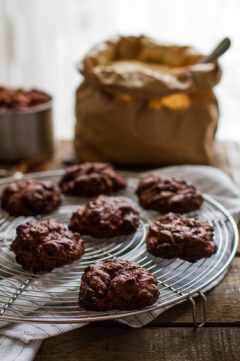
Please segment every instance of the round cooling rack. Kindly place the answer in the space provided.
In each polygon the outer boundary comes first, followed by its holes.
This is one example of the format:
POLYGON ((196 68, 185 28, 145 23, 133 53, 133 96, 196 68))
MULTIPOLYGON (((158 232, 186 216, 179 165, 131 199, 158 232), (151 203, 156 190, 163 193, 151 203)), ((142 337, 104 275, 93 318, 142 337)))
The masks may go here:
MULTIPOLYGON (((19 322, 60 323, 86 323, 92 321, 115 319, 138 315, 147 311, 151 312, 155 310, 171 306, 189 298, 193 305, 193 314, 195 311, 192 296, 200 293, 205 301, 205 296, 200 292, 210 289, 227 270, 237 249, 238 241, 238 233, 236 225, 232 217, 226 209, 208 195, 204 195, 204 203, 200 210, 189 215, 205 219, 214 227, 214 235, 218 248, 217 253, 211 257, 192 263, 178 259, 168 260, 153 257, 146 251, 145 242, 149 222, 153 221, 158 216, 157 212, 146 212, 139 208, 141 216, 140 226, 135 234, 128 236, 100 240, 82 236, 85 242, 85 252, 82 258, 70 265, 56 269, 49 273, 33 274, 22 269, 20 265, 16 263, 14 255, 10 250, 10 245, 15 236, 17 226, 30 220, 35 220, 31 217, 22 217, 14 218, 7 216, 4 212, 0 213, 0 320, 19 322), (86 266, 97 261, 108 259, 113 257, 136 262, 150 271, 158 280, 160 291, 160 296, 157 302, 151 306, 141 310, 96 312, 80 309, 78 303, 78 295, 81 276, 86 266)), ((65 197, 63 204, 57 211, 46 217, 38 217, 38 219, 45 219, 52 218, 67 225, 73 211, 85 203, 87 199, 72 197, 65 197)), ((62 171, 36 173, 24 177, 57 182, 63 173, 62 171)), ((129 186, 127 190, 118 193, 118 195, 129 198, 138 206, 133 190, 139 178, 129 177, 129 186)), ((16 179, 7 178, 0 181, 0 192, 9 183, 16 179)))

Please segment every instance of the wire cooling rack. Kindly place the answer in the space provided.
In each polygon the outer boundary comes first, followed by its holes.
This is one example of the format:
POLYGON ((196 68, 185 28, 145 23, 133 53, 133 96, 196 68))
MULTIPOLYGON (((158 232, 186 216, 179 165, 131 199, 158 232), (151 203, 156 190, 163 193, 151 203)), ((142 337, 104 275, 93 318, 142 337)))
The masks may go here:
MULTIPOLYGON (((196 325, 196 305, 192 297, 197 294, 201 294, 204 304, 203 321, 200 326, 206 321, 206 297, 201 291, 206 289, 213 281, 218 279, 227 270, 236 251, 238 242, 238 232, 234 221, 229 212, 209 196, 204 194, 204 203, 200 211, 190 214, 207 220, 214 228, 214 235, 218 248, 217 253, 210 258, 191 263, 179 259, 167 260, 156 258, 146 252, 145 241, 149 223, 158 217, 157 212, 146 212, 139 208, 141 216, 141 223, 136 233, 130 236, 120 237, 101 240, 83 236, 85 243, 85 252, 82 258, 70 265, 55 270, 49 273, 44 273, 36 275, 23 270, 21 266, 16 263, 14 255, 9 249, 16 232, 16 227, 21 224, 34 219, 30 217, 11 218, 4 213, 0 213, 0 320, 19 322, 60 323, 83 323, 102 320, 117 319, 140 314, 147 311, 152 311, 171 306, 187 299, 191 301, 193 308, 193 320, 196 325), (148 269, 158 280, 160 291, 160 297, 155 304, 142 310, 97 312, 89 311, 79 308, 78 301, 78 295, 81 276, 86 266, 97 261, 108 259, 113 257, 136 262, 148 269)), ((39 219, 53 218, 67 225, 73 211, 85 203, 87 199, 72 197, 65 197, 63 204, 57 211, 46 217, 39 217, 39 219)), ((57 182, 63 171, 53 171, 33 174, 25 177, 57 182)), ((131 199, 138 208, 134 190, 138 179, 130 176, 128 189, 117 194, 131 199)), ((0 182, 0 190, 11 182, 14 178, 8 178, 0 182)))

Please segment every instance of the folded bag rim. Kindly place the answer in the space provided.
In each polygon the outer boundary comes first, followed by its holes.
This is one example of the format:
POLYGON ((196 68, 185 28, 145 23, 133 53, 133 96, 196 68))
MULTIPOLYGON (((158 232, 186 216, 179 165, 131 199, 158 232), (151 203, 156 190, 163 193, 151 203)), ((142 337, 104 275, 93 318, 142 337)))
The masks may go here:
POLYGON ((207 63, 203 64, 198 62, 205 56, 193 48, 194 47, 166 44, 162 44, 155 40, 145 36, 118 36, 102 43, 90 50, 79 65, 78 68, 88 82, 95 87, 111 93, 124 93, 139 97, 161 97, 182 92, 196 92, 211 88, 217 84, 221 78, 221 70, 218 62, 207 63), (169 66, 172 70, 167 73, 162 73, 156 70, 145 67, 133 67, 130 69, 116 69, 112 62, 123 60, 134 60, 145 63, 169 66))

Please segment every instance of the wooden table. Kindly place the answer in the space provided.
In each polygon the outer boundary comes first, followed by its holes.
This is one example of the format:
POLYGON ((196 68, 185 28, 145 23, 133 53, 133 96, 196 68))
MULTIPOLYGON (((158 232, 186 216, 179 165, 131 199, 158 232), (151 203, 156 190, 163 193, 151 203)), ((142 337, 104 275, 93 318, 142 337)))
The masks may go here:
MULTIPOLYGON (((101 361, 148 361, 161 360, 184 361, 205 361, 212 360, 217 361, 240 360, 240 258, 238 253, 235 258, 228 274, 218 286, 207 294, 208 302, 208 321, 204 328, 195 330, 192 326, 191 305, 186 302, 167 311, 146 327, 139 329, 132 329, 113 322, 103 322, 90 325, 59 336, 53 337, 44 341, 34 361, 101 361)), ((227 172, 240 187, 240 148, 238 144, 230 142, 218 143, 218 154, 216 160, 216 164, 227 172)), ((68 158, 71 154, 70 144, 65 142, 60 144, 54 160, 43 165, 41 169, 59 167, 63 158, 68 158)), ((201 318, 201 301, 197 300, 198 317, 201 318)))

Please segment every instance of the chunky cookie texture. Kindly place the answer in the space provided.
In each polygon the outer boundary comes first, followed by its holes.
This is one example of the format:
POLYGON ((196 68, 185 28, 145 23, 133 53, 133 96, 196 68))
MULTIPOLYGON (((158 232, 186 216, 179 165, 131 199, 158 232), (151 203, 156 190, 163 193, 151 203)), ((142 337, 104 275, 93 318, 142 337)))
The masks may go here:
POLYGON ((211 257, 217 251, 217 247, 214 241, 214 236, 213 229, 207 222, 193 218, 188 218, 185 216, 178 214, 170 214, 172 213, 162 216, 150 226, 146 242, 148 251, 155 256, 168 259, 172 259, 178 257, 189 262, 193 262, 203 258, 211 257))
POLYGON ((63 193, 70 195, 80 196, 87 197, 93 197, 102 194, 108 194, 125 188, 127 184, 125 179, 121 175, 117 174, 111 165, 107 163, 99 163, 97 162, 93 163, 88 162, 77 165, 68 168, 59 183, 59 185, 63 193))
POLYGON ((200 208, 203 202, 203 198, 201 194, 192 184, 185 181, 173 178, 157 175, 149 175, 142 179, 139 183, 136 193, 138 197, 140 205, 144 208, 147 209, 158 211, 162 213, 174 212, 177 213, 187 213, 196 210, 200 208))
POLYGON ((22 89, 12 89, 0 87, 0 109, 1 109, 24 110, 28 108, 34 107, 47 102, 51 100, 51 96, 41 91, 34 89, 30 90, 22 89))
POLYGON ((59 189, 52 182, 48 181, 41 181, 31 180, 24 180, 14 183, 9 184, 2 192, 1 201, 1 208, 6 211, 13 216, 32 216, 40 214, 47 214, 55 210, 62 203, 62 198, 59 189))
POLYGON ((79 295, 79 302, 80 306, 88 310, 104 311, 109 310, 122 310, 141 309, 151 305, 158 300, 159 295, 159 291, 156 278, 147 270, 136 263, 113 259, 92 265, 87 267, 82 277, 79 295))
POLYGON ((71 217, 69 228, 73 231, 99 238, 106 238, 111 237, 131 234, 135 232, 139 225, 139 214, 130 203, 123 199, 118 197, 113 197, 101 195, 95 198, 94 198, 83 208, 77 210, 71 217))
POLYGON ((64 228, 64 225, 58 223, 53 220, 44 220, 37 222, 29 222, 23 225, 20 225, 17 229, 17 235, 11 246, 11 250, 15 253, 17 262, 21 264, 23 268, 34 272, 43 271, 50 271, 57 267, 60 267, 71 263, 81 257, 84 251, 84 244, 78 233, 74 233, 64 228))

